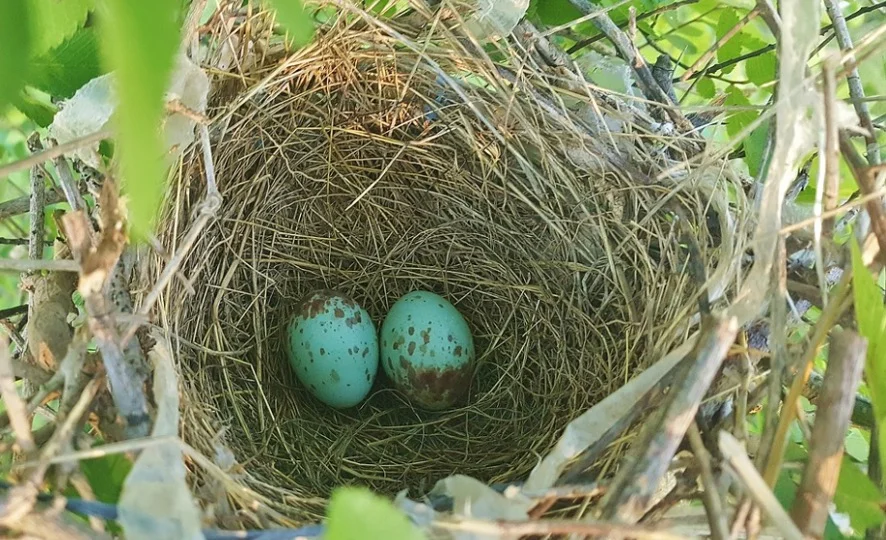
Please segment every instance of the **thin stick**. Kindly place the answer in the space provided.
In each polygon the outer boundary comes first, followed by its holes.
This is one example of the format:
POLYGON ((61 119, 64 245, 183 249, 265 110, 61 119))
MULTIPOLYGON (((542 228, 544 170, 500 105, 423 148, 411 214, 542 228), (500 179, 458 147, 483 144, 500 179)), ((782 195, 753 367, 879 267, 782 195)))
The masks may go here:
MULTIPOLYGON (((207 224, 216 214, 222 203, 222 197, 218 190, 215 175, 214 165, 208 131, 204 124, 199 124, 198 129, 200 130, 204 165, 206 174, 207 190, 205 198, 198 207, 199 215, 183 240, 172 259, 166 266, 149 293, 145 298, 136 315, 136 320, 145 319, 180 266, 202 233, 207 224)), ((135 334, 139 326, 139 322, 133 322, 123 335, 121 342, 125 345, 135 334)))
POLYGON ((777 41, 780 39, 781 25, 781 20, 777 10, 770 0, 757 0, 756 7, 760 12, 762 17, 777 41))
POLYGON ((530 536, 542 536, 572 534, 585 536, 610 534, 629 537, 640 540, 685 540, 687 536, 642 527, 616 523, 558 520, 514 521, 486 521, 463 518, 443 521, 435 521, 431 527, 451 531, 471 532, 481 536, 515 538, 530 536))
MULTIPOLYGON (((872 194, 875 190, 874 172, 877 168, 867 167, 855 149, 846 133, 840 133, 840 146, 843 155, 849 165, 860 191, 865 195, 872 194)), ((875 199, 870 199, 864 204, 871 221, 871 227, 878 242, 880 250, 879 256, 881 261, 886 260, 886 216, 883 211, 881 200, 875 199)))
POLYGON ((796 376, 785 400, 772 448, 769 453, 763 477, 770 487, 774 486, 781 468, 789 428, 795 418, 799 398, 811 372, 814 358, 829 332, 843 311, 848 307, 850 286, 850 272, 844 272, 840 282, 835 289, 832 301, 822 312, 800 364, 801 373, 796 376))
MULTIPOLYGON (((10 217, 27 213, 30 207, 30 196, 24 196, 0 203, 0 221, 4 220, 10 217)), ((47 206, 60 203, 66 200, 65 194, 57 190, 50 190, 45 193, 45 205, 47 206)))
POLYGON ((736 475, 745 487, 746 491, 767 514, 772 522, 780 531, 786 540, 804 540, 804 536, 796 527, 787 513, 776 498, 767 484, 760 476, 757 470, 751 462, 739 441, 726 431, 721 431, 719 437, 719 448, 736 475))
POLYGON ((113 132, 109 129, 104 129, 99 131, 57 146, 52 147, 31 155, 23 159, 0 167, 0 179, 5 178, 14 173, 22 170, 26 170, 36 165, 68 153, 90 145, 109 137, 113 132))
POLYGON ((619 470, 613 483, 603 502, 603 516, 622 522, 633 522, 640 518, 648 507, 657 485, 666 472, 669 464, 698 409, 700 403, 727 352, 734 341, 738 328, 736 320, 732 317, 713 316, 703 319, 703 328, 695 347, 688 358, 685 368, 661 409, 658 421, 648 423, 642 438, 635 446, 636 454, 627 465, 619 470))
POLYGON ((688 68, 680 78, 680 82, 685 82, 690 78, 701 68, 705 65, 716 55, 718 50, 728 41, 744 28, 750 22, 760 14, 759 7, 751 10, 728 31, 719 39, 703 54, 688 68))
POLYGON ((864 100, 865 94, 857 68, 856 59, 852 53, 853 43, 844 17, 837 2, 833 0, 824 0, 826 10, 833 24, 836 38, 841 50, 846 53, 846 63, 850 70, 847 79, 851 100, 859 118, 860 124, 867 132, 865 138, 867 145, 867 156, 868 164, 875 165, 880 163, 880 153, 879 146, 876 136, 877 132, 873 124, 867 104, 864 100))
POLYGON ((66 199, 73 211, 82 210, 87 207, 81 195, 81 191, 77 182, 74 178, 69 166, 68 160, 61 156, 52 160, 58 172, 59 181, 66 199))
POLYGON ((42 170, 37 166, 30 171, 30 189, 31 187, 29 213, 30 217, 29 240, 29 245, 28 254, 30 259, 34 260, 38 260, 42 259, 44 250, 44 236, 45 214, 44 210, 45 202, 45 183, 42 170))
MULTIPOLYGON (((828 58, 825 63, 823 74, 824 113, 825 123, 825 140, 824 151, 819 156, 825 160, 824 169, 823 212, 829 212, 836 209, 839 192, 840 173, 839 168, 839 132, 836 120, 835 106, 837 102, 835 73, 836 67, 832 58, 828 58)), ((833 236, 835 217, 832 213, 822 221, 822 229, 827 236, 833 236)), ((822 289, 823 295, 826 289, 822 289)))
POLYGON ((696 422, 692 422, 687 432, 692 451, 695 456, 700 470, 703 486, 702 496, 706 513, 711 527, 711 536, 713 540, 726 540, 729 536, 723 502, 718 491, 711 464, 711 456, 705 447, 696 422))
POLYGON ((817 538, 823 534, 829 514, 828 508, 836 489, 843 453, 844 438, 852 415, 855 393, 860 381, 867 351, 867 341, 851 330, 835 331, 830 343, 828 365, 816 411, 815 422, 809 444, 809 456, 791 513, 799 529, 807 536, 817 538))
POLYGON ((31 434, 31 423, 26 412, 26 407, 15 388, 14 373, 8 351, 8 341, 3 335, 0 339, 0 391, 10 424, 16 437, 16 443, 21 450, 26 453, 32 452, 36 447, 31 434))
POLYGON ((72 272, 79 272, 79 265, 74 261, 68 259, 54 260, 29 260, 7 259, 0 259, 0 271, 25 272, 45 271, 72 272))

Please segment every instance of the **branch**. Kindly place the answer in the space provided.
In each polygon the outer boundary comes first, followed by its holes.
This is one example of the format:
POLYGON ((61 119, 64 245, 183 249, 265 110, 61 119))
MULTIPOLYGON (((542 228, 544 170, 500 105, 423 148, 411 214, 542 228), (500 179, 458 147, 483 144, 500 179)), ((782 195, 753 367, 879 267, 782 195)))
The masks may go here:
POLYGON ((687 133, 693 132, 694 128, 676 106, 677 105, 665 92, 657 82, 648 66, 624 32, 617 27, 606 12, 595 9, 588 0, 569 0, 571 4, 584 14, 591 16, 591 20, 594 24, 615 46, 620 56, 632 67, 645 96, 649 99, 663 105, 667 114, 678 128, 687 133))
POLYGON ((846 22, 835 0, 824 0, 825 6, 829 16, 832 21, 837 41, 841 49, 846 55, 846 63, 850 70, 847 79, 850 96, 862 127, 867 131, 865 138, 867 145, 867 154, 868 164, 875 165, 880 163, 880 152, 875 130, 866 101, 864 101, 865 95, 863 87, 856 65, 855 57, 852 53, 853 45, 846 22))
MULTIPOLYGON (((849 135, 844 132, 840 134, 840 147, 843 155, 849 165, 860 191, 864 195, 873 195, 876 191, 875 175, 876 167, 868 167, 856 150, 849 139, 849 135)), ((877 239, 879 246, 879 256, 881 261, 886 261, 886 216, 883 211, 882 202, 882 197, 868 197, 865 203, 865 207, 871 220, 871 227, 877 239)))
POLYGON ((711 536, 713 540, 725 540, 729 538, 723 502, 718 490, 711 463, 711 456, 705 447, 697 425, 694 421, 690 426, 687 434, 694 455, 699 467, 704 488, 702 495, 706 513, 711 527, 711 536))
POLYGON ((724 357, 735 339, 738 329, 735 319, 712 316, 703 320, 703 328, 694 349, 686 359, 687 363, 681 377, 671 389, 661 410, 658 422, 648 422, 641 440, 634 445, 636 454, 627 465, 619 470, 611 487, 604 499, 602 515, 620 522, 634 522, 642 516, 668 466, 696 413, 700 403, 717 373, 724 357))
POLYGON ((868 342, 853 331, 835 331, 830 343, 828 365, 821 396, 816 411, 815 422, 809 445, 809 456, 791 513, 794 521, 806 536, 821 537, 828 519, 829 511, 828 507, 835 492, 843 454, 844 439, 853 409, 854 395, 861 379, 868 342))
POLYGON ((31 423, 28 419, 25 406, 16 389, 14 379, 14 371, 9 357, 7 340, 4 335, 0 340, 0 393, 11 426, 16 437, 16 442, 21 451, 29 453, 36 449, 31 433, 31 423))
POLYGON ((684 540, 685 536, 645 527, 607 522, 560 520, 514 521, 505 520, 487 521, 465 518, 456 518, 443 521, 434 521, 432 528, 448 531, 458 531, 474 533, 478 536, 493 538, 547 537, 553 535, 577 535, 582 536, 613 535, 624 536, 639 540, 684 540))
POLYGON ((0 271, 24 272, 47 271, 51 272, 55 271, 60 272, 73 272, 75 273, 79 271, 79 266, 75 261, 69 260, 30 260, 8 259, 0 259, 0 271))
MULTIPOLYGON (((30 195, 21 197, 0 203, 0 221, 4 220, 10 217, 27 213, 30 208, 30 195)), ((46 206, 61 203, 66 201, 65 193, 53 189, 46 192, 44 201, 46 206)), ((81 188, 80 192, 82 193, 86 190, 81 188)))
POLYGON ((0 180, 16 172, 29 169, 34 166, 57 157, 90 145, 109 137, 112 133, 110 129, 105 129, 68 142, 62 145, 54 146, 23 159, 0 167, 0 180))

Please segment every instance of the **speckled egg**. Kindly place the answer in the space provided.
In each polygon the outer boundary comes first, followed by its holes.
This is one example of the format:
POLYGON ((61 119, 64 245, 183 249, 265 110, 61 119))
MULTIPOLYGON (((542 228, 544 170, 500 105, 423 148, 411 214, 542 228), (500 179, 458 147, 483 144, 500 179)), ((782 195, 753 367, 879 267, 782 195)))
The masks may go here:
POLYGON ((441 410, 452 406, 462 400, 468 390, 473 372, 475 353, 472 335, 466 321, 454 306, 441 296, 427 291, 414 291, 403 296, 392 306, 383 323, 380 334, 381 348, 380 357, 384 371, 395 387, 415 404, 428 410, 441 410))
POLYGON ((290 362, 300 382, 319 400, 334 408, 347 408, 358 404, 367 396, 374 382, 378 369, 379 350, 376 329, 368 313, 351 298, 333 291, 312 292, 300 303, 287 328, 288 339, 287 350, 290 362))

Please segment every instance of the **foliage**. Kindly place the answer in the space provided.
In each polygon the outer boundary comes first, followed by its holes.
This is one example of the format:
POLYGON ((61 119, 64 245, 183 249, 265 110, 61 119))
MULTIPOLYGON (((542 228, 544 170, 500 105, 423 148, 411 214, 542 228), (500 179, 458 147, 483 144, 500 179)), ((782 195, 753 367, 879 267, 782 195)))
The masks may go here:
POLYGON ((852 256, 853 282, 855 313, 860 334, 868 340, 868 347, 865 371, 865 375, 874 408, 875 421, 878 427, 878 444, 881 462, 886 464, 886 306, 883 302, 883 292, 863 263, 858 245, 853 239, 851 244, 852 256))
POLYGON ((327 530, 324 537, 330 540, 361 540, 367 538, 383 538, 391 540, 420 540, 424 537, 412 523, 387 500, 363 488, 346 487, 337 489, 332 495, 328 507, 328 517, 327 530))

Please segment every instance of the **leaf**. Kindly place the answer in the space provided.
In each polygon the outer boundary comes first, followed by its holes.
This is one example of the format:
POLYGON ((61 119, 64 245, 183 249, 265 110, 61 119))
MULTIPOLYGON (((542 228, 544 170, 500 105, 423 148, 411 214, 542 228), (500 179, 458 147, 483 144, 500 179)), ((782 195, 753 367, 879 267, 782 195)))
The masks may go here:
POLYGON ((361 540, 371 538, 383 538, 387 540, 421 540, 424 536, 392 503, 364 488, 344 487, 334 491, 329 502, 327 528, 324 538, 328 540, 361 540))
POLYGON ((313 39, 314 29, 313 23, 308 13, 304 8, 302 0, 270 0, 270 1, 277 13, 278 18, 280 22, 287 30, 290 36, 291 44, 295 47, 301 47, 308 44, 313 39))
POLYGON ((834 502, 838 511, 848 515, 853 529, 857 531, 863 531, 871 527, 877 526, 886 521, 886 517, 880 505, 886 500, 867 476, 848 458, 844 457, 839 474, 838 482, 834 498, 834 502))
POLYGON ((878 428, 878 443, 881 463, 886 463, 886 414, 886 306, 882 302, 883 294, 871 273, 864 265, 857 242, 853 239, 851 243, 852 255, 852 274, 855 312, 860 334, 868 340, 868 347, 865 371, 865 377, 871 396, 876 424, 878 428))
POLYGON ((774 81, 776 74, 776 55, 775 51, 770 51, 746 62, 746 72, 749 80, 757 86, 762 86, 774 81))
POLYGON ((102 74, 103 70, 100 62, 97 38, 95 30, 91 28, 82 28, 57 47, 32 61, 32 68, 33 72, 29 80, 30 85, 46 92, 55 97, 64 98, 70 98, 76 91, 90 80, 102 74))
POLYGON ((16 96, 25 83, 29 66, 28 60, 32 50, 32 38, 30 24, 30 15, 26 0, 1 0, 0 5, 0 113, 2 113, 16 96))
POLYGON ((551 26, 555 26, 567 23, 576 19, 584 15, 576 8, 575 8, 569 0, 540 0, 537 5, 536 12, 537 17, 546 25, 551 26))
POLYGON ((101 50, 105 65, 115 71, 118 108, 115 117, 122 182, 130 201, 128 206, 130 222, 136 237, 143 237, 156 213, 161 199, 164 173, 160 124, 164 108, 164 93, 172 72, 173 59, 179 43, 179 25, 181 17, 181 3, 177 0, 153 0, 149 2, 134 2, 127 0, 105 0, 101 23, 101 50))
POLYGON ((756 115, 753 110, 748 109, 750 103, 747 97, 735 85, 730 85, 726 90, 727 96, 724 105, 727 107, 740 107, 741 109, 731 112, 727 118, 726 123, 727 132, 730 137, 734 137, 740 133, 744 128, 756 119, 756 115))
MULTIPOLYGON (((716 35, 718 40, 731 31, 739 22, 739 17, 735 10, 729 9, 720 10, 720 15, 716 30, 716 35)), ((736 34, 717 49, 717 60, 722 63, 737 57, 741 52, 741 42, 736 34)), ((723 73, 729 73, 736 66, 733 65, 723 69, 723 73)))
POLYGON ((118 504, 124 481, 132 468, 132 462, 123 454, 110 454, 100 458, 80 461, 80 469, 84 474, 98 501, 114 504, 118 504))
POLYGON ((848 455, 859 462, 863 463, 867 463, 869 458, 870 444, 862 432, 857 428, 850 428, 845 439, 845 450, 848 455))
POLYGON ((30 23, 33 34, 33 55, 39 57, 60 44, 75 33, 86 21, 89 12, 94 8, 95 0, 27 0, 32 17, 30 23))
POLYGON ((50 125, 57 110, 52 104, 39 100, 32 96, 26 91, 19 94, 13 101, 14 106, 23 113, 36 124, 44 128, 50 125))
POLYGON ((708 77, 701 77, 698 81, 695 86, 696 91, 698 95, 704 98, 709 99, 713 98, 716 92, 715 83, 708 77))

